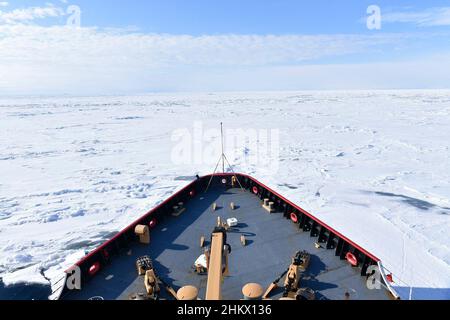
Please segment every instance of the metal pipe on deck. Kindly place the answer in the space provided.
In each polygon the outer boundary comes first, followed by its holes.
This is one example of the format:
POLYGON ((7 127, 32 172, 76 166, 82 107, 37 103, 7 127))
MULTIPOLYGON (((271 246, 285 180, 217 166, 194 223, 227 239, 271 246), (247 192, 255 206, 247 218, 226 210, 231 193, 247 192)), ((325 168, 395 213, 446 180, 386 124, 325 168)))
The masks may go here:
POLYGON ((221 291, 223 261, 224 235, 222 232, 216 232, 212 234, 212 240, 210 256, 209 264, 208 269, 208 275, 206 293, 206 300, 222 300, 221 291))

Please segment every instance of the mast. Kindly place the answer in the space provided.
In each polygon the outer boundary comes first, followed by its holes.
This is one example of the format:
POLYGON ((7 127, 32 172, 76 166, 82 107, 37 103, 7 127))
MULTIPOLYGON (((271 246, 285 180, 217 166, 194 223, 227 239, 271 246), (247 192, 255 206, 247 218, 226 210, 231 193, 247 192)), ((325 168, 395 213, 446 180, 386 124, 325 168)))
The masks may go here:
POLYGON ((236 179, 241 189, 244 190, 236 174, 228 160, 224 152, 224 139, 223 128, 223 124, 222 122, 220 123, 221 127, 221 144, 222 152, 220 157, 217 163, 213 173, 210 178, 209 182, 206 188, 205 193, 208 191, 211 184, 213 178, 220 169, 219 168, 220 162, 222 162, 222 173, 225 174, 225 164, 227 163, 229 169, 232 173, 233 175, 236 179))
POLYGON ((225 162, 224 145, 224 141, 223 128, 223 124, 221 121, 221 137, 222 153, 222 157, 221 155, 222 159, 222 173, 225 173, 225 162))

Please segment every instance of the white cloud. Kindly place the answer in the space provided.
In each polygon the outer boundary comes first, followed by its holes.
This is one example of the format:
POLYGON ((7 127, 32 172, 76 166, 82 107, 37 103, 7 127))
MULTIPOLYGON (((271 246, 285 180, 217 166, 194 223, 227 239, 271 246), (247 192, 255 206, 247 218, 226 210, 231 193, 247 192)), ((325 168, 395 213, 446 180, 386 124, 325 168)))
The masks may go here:
POLYGON ((415 24, 419 26, 427 27, 436 26, 450 26, 450 7, 439 7, 435 8, 431 8, 421 11, 415 11, 393 12, 386 13, 382 15, 383 22, 392 23, 411 23, 415 24))
MULTIPOLYGON (((403 34, 345 35, 317 35, 313 36, 299 35, 274 36, 244 35, 193 36, 185 35, 144 34, 114 30, 102 30, 95 28, 43 27, 32 25, 2 25, 0 32, 0 93, 72 93, 77 94, 94 93, 122 93, 155 90, 228 90, 268 88, 271 84, 273 88, 296 86, 314 85, 318 88, 324 88, 332 84, 327 78, 319 79, 313 75, 333 68, 328 66, 310 68, 298 66, 323 59, 370 51, 375 52, 416 38, 403 34), (294 70, 310 70, 303 77, 301 73, 290 73, 294 70)), ((356 73, 354 68, 346 67, 326 77, 339 78, 346 75, 346 70, 356 73)), ((345 86, 344 81, 338 83, 345 86)))
POLYGON ((9 6, 9 3, 5 1, 0 1, 0 7, 5 7, 9 6))
MULTIPOLYGON (((61 8, 49 4, 45 7, 31 7, 23 8, 5 12, 0 11, 0 23, 9 24, 15 24, 22 23, 31 22, 38 19, 43 19, 47 18, 64 16, 65 14, 64 10, 61 8)), ((7 5, 9 3, 3 2, 7 5)))
POLYGON ((161 67, 177 65, 212 66, 260 65, 294 63, 326 57, 345 55, 360 52, 383 45, 391 45, 399 42, 408 37, 402 34, 394 35, 316 35, 312 36, 298 35, 275 36, 243 35, 192 36, 188 35, 144 34, 129 32, 122 32, 118 29, 100 30, 96 28, 86 28, 74 29, 60 26, 48 27, 21 25, 0 26, 1 39, 0 61, 10 59, 20 62, 31 63, 40 62, 74 64, 92 64, 101 65, 109 63, 129 65, 134 63, 148 67, 161 67))

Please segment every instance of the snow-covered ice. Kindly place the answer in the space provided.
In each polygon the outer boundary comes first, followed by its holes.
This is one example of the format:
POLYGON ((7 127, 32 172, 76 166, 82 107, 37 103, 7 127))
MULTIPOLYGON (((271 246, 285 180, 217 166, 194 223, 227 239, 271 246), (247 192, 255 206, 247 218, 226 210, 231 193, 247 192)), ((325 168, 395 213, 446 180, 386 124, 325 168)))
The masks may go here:
POLYGON ((405 299, 450 298, 450 91, 359 91, 355 92, 290 92, 191 94, 159 94, 124 97, 32 97, 0 98, 0 275, 5 285, 23 282, 48 283, 48 278, 56 282, 66 268, 187 183, 192 176, 210 173, 214 167, 210 163, 174 164, 171 157, 174 142, 170 139, 175 129, 184 128, 190 129, 197 120, 206 128, 216 128, 222 120, 227 128, 280 129, 280 152, 278 172, 247 163, 244 159, 255 150, 243 145, 231 160, 238 171, 252 175, 295 202, 379 257, 394 276, 397 290, 405 299))

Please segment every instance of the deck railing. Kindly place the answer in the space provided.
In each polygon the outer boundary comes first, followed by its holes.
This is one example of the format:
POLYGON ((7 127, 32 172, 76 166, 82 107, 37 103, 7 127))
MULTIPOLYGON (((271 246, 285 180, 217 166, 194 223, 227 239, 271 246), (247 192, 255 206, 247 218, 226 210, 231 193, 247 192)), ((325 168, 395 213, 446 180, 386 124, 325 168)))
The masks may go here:
POLYGON ((410 284, 403 280, 397 276, 387 268, 380 262, 379 267, 382 273, 382 275, 386 284, 389 288, 389 289, 394 296, 399 299, 405 299, 405 297, 401 296, 395 288, 397 286, 401 286, 407 288, 409 293, 408 296, 408 300, 413 300, 413 293, 414 287, 410 284), (392 281, 387 277, 390 276, 392 281))
POLYGON ((65 273, 64 276, 52 284, 52 292, 50 296, 47 298, 50 300, 59 300, 60 298, 60 296, 64 289, 66 285, 66 281, 67 277, 65 273))

